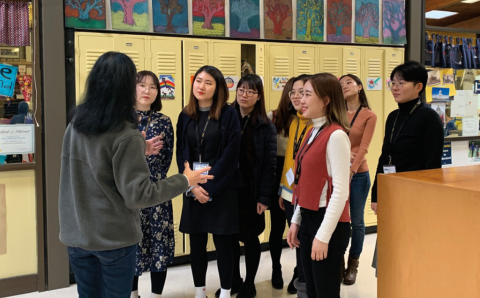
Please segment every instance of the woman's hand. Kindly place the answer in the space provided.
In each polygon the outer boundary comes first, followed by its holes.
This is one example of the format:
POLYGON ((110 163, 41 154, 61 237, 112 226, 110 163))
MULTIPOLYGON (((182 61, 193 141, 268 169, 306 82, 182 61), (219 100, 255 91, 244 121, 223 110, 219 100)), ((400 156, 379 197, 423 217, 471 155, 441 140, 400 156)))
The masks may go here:
POLYGON ((371 206, 371 208, 374 212, 376 216, 377 214, 377 203, 373 203, 372 201, 371 206))
POLYGON ((297 224, 293 223, 292 222, 287 235, 287 242, 291 249, 295 248, 293 247, 299 248, 300 244, 300 240, 299 242, 297 235, 298 235, 299 226, 297 224))
POLYGON ((350 161, 351 165, 354 161, 354 159, 356 155, 356 153, 351 152, 350 159, 350 161))
MULTIPOLYGON (((145 141, 146 146, 145 149, 145 155, 147 156, 154 155, 158 155, 160 150, 163 148, 163 140, 162 142, 163 136, 161 135, 157 136, 145 141)), ((142 136, 146 139, 146 134, 143 130, 142 132, 142 136)))
POLYGON ((197 200, 201 203, 204 204, 208 202, 210 198, 208 192, 200 186, 198 186, 194 188, 190 191, 195 195, 195 200, 197 200))
POLYGON ((325 259, 327 258, 328 248, 328 243, 326 243, 322 242, 315 238, 314 239, 312 245, 312 251, 311 256, 312 260, 320 261, 325 259))
POLYGON ((280 195, 279 200, 279 205, 282 210, 285 211, 284 200, 280 195))
POLYGON ((352 179, 355 174, 355 171, 354 173, 351 169, 350 172, 350 183, 352 179))
POLYGON ((198 183, 206 183, 208 179, 209 180, 213 179, 215 177, 212 175, 203 175, 201 174, 208 171, 212 168, 210 167, 206 167, 202 169, 196 171, 192 171, 190 168, 188 161, 185 161, 185 168, 183 173, 187 178, 189 182, 189 186, 197 186, 198 183))
POLYGON ((257 213, 260 215, 269 207, 261 203, 257 202, 257 213))

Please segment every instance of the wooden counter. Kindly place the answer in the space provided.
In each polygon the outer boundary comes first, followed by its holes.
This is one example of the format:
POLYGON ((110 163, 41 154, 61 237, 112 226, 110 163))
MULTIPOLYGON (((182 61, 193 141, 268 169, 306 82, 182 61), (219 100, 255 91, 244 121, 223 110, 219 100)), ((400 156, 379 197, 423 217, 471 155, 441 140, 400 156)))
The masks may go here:
POLYGON ((425 298, 429 297, 442 298, 467 298, 480 297, 480 166, 461 167, 392 174, 379 176, 378 183, 378 298, 425 298))

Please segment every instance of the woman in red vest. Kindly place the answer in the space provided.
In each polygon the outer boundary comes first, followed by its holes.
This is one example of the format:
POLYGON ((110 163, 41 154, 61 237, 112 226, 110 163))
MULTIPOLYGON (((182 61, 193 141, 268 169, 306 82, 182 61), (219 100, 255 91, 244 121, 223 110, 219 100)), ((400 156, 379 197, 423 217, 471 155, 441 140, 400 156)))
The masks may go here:
POLYGON ((348 245, 350 234, 350 219, 348 207, 350 176, 350 143, 347 133, 349 125, 346 113, 346 108, 341 85, 334 75, 326 73, 322 73, 306 78, 301 103, 303 116, 312 119, 313 127, 307 134, 308 137, 296 157, 294 175, 289 179, 294 179, 294 189, 293 198, 295 209, 287 239, 291 248, 299 246, 305 277, 308 297, 336 298, 340 296, 341 261, 348 245))

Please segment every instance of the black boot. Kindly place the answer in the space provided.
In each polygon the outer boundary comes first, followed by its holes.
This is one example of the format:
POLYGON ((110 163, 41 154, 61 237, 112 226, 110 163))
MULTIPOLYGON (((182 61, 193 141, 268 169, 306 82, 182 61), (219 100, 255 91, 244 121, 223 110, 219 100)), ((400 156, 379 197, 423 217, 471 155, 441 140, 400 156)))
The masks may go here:
POLYGON ((281 268, 277 268, 272 270, 272 277, 271 279, 272 287, 276 289, 283 289, 284 283, 281 268))
POLYGON ((290 282, 287 288, 287 292, 290 294, 296 294, 297 292, 297 290, 294 285, 294 280, 298 278, 298 274, 297 267, 295 267, 294 272, 294 274, 291 281, 290 282))
POLYGON ((237 296, 237 298, 252 298, 256 297, 256 288, 254 284, 247 283, 243 283, 243 284, 237 296))

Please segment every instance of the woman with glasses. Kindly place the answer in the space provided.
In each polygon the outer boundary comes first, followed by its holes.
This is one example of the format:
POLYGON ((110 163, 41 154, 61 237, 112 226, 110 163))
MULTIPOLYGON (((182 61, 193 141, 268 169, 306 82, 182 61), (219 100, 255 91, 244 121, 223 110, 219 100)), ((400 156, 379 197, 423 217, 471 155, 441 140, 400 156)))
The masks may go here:
MULTIPOLYGON (((175 241, 174 240, 172 201, 168 201, 152 207, 140 209, 140 220, 143 237, 137 248, 136 257, 136 265, 131 297, 138 298, 138 281, 143 272, 150 271, 152 298, 160 297, 164 288, 167 272, 167 266, 173 262, 175 241)), ((139 124, 138 128, 141 133, 145 134, 147 140, 157 136, 162 136, 163 145, 156 154, 145 156, 150 170, 150 180, 154 182, 161 179, 165 179, 170 166, 173 154, 173 145, 174 139, 172 122, 169 117, 161 113, 162 105, 159 90, 159 78, 151 71, 140 71, 136 77, 136 99, 135 108, 139 124)))
POLYGON ((341 77, 340 81, 345 99, 347 108, 347 117, 350 124, 350 128, 349 137, 351 145, 350 162, 350 210, 352 234, 351 246, 349 251, 348 266, 345 271, 344 260, 342 263, 342 271, 343 283, 346 285, 353 285, 356 280, 357 271, 360 255, 362 251, 365 235, 364 211, 368 194, 371 186, 369 173, 367 163, 365 157, 374 134, 377 117, 375 113, 371 110, 361 81, 356 75, 348 74, 341 77))
MULTIPOLYGON (((372 210, 377 214, 377 174, 383 174, 441 168, 441 162, 444 138, 443 125, 438 113, 423 103, 420 96, 425 89, 427 83, 428 75, 423 65, 415 61, 410 61, 396 67, 391 73, 389 87, 399 108, 388 115, 385 126, 385 135, 382 148, 382 152, 377 167, 375 181, 372 188, 371 203, 372 210)), ((374 266, 376 269, 376 257, 374 257, 374 266)))
POLYGON ((238 166, 240 150, 241 130, 236 110, 227 104, 229 93, 223 74, 216 68, 212 66, 203 66, 195 74, 188 104, 180 114, 177 126, 177 139, 176 154, 179 171, 183 171, 184 161, 188 161, 196 168, 211 167, 209 174, 215 176, 215 183, 206 182, 190 188, 183 197, 183 206, 180 224, 180 231, 189 235, 191 266, 195 287, 195 298, 206 298, 206 273, 208 265, 207 245, 208 233, 212 234, 217 256, 217 263, 220 279, 221 290, 218 297, 225 298, 230 297, 233 273, 233 262, 232 239, 239 231, 238 188, 242 186, 242 180, 238 166))

